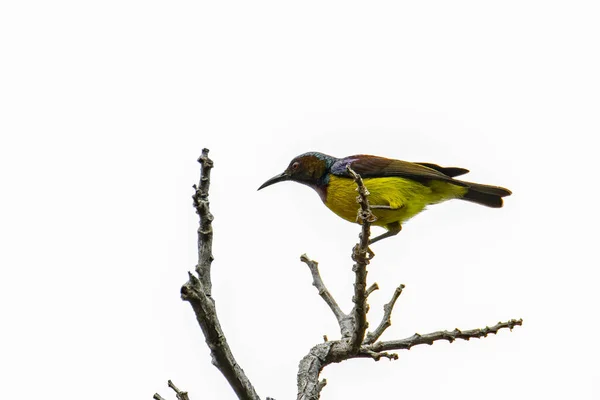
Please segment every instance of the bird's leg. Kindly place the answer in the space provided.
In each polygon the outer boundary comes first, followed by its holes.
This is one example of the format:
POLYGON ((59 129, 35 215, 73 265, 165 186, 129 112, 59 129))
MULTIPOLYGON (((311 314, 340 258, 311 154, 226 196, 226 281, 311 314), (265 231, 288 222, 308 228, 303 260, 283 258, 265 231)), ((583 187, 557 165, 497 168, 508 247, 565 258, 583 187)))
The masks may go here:
POLYGON ((401 223, 397 221, 392 223, 385 226, 388 231, 385 233, 378 236, 374 238, 369 241, 369 244, 372 244, 385 238, 397 235, 401 230, 402 228, 401 223))

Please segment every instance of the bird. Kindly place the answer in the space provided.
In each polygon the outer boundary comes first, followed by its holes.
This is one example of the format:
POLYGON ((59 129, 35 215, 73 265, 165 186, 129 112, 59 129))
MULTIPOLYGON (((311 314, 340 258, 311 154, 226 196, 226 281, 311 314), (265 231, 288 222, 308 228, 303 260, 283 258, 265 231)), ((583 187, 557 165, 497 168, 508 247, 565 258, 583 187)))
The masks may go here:
POLYGON ((338 216, 350 222, 362 223, 357 219, 358 206, 355 182, 347 169, 348 166, 361 177, 368 191, 371 210, 377 219, 371 224, 385 228, 386 232, 370 240, 370 244, 398 234, 402 228, 402 224, 422 211, 429 205, 440 203, 452 199, 459 199, 494 208, 502 208, 504 197, 511 195, 511 191, 502 187, 462 181, 454 178, 469 173, 468 169, 453 167, 442 167, 436 164, 423 162, 411 162, 370 155, 362 154, 339 158, 318 152, 307 152, 292 159, 285 171, 264 182, 258 189, 259 190, 283 181, 293 181, 310 187, 316 191, 325 205, 338 216))

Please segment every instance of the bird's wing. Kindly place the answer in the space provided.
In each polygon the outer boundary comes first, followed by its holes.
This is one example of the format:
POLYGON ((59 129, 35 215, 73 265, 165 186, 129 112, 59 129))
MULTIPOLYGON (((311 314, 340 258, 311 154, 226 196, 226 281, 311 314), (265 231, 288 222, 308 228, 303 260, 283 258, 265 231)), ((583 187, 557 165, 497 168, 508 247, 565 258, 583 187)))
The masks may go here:
POLYGON ((381 177, 401 177, 410 179, 421 182, 435 180, 451 182, 456 185, 463 186, 468 186, 460 181, 452 179, 452 177, 466 173, 466 170, 458 169, 449 171, 450 175, 443 173, 445 169, 434 164, 420 164, 374 156, 364 155, 357 155, 344 158, 337 161, 331 168, 331 173, 338 176, 350 176, 346 168, 349 164, 353 170, 364 178, 381 177))
POLYGON ((463 168, 455 167, 442 167, 436 164, 420 162, 418 162, 414 164, 418 164, 438 171, 450 177, 455 177, 463 175, 469 172, 469 170, 463 168))

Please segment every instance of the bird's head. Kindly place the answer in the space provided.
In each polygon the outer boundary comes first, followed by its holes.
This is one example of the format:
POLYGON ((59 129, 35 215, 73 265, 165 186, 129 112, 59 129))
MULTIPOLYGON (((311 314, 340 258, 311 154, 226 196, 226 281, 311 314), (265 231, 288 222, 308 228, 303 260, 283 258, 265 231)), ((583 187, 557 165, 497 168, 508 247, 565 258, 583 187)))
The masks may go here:
POLYGON ((258 190, 279 182, 290 180, 310 186, 315 187, 326 183, 327 175, 331 166, 337 159, 322 153, 310 152, 295 157, 290 163, 284 172, 268 180, 259 187, 258 190))

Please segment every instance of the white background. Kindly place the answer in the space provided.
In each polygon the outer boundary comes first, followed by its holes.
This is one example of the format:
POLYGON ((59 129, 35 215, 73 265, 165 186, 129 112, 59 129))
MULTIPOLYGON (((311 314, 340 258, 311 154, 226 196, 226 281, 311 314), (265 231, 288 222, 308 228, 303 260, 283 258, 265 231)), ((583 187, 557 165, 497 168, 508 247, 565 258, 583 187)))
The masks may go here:
POLYGON ((500 211, 457 201, 434 206, 406 224, 400 235, 377 244, 368 279, 382 287, 370 297, 372 326, 379 322, 383 306, 399 283, 407 284, 383 340, 443 329, 482 327, 513 318, 524 318, 524 326, 481 340, 421 346, 401 353, 398 362, 355 360, 325 368, 323 399, 413 399, 600 398, 598 291, 598 170, 596 163, 600 102, 599 12, 597 2, 571 1, 336 2, 64 1, 5 1, 0 7, 0 274, 0 390, 4 398, 150 399, 155 392, 174 400, 165 382, 170 378, 194 399, 234 399, 233 392, 213 365, 190 306, 179 299, 179 288, 196 262, 196 216, 191 206, 192 185, 198 179, 197 157, 206 146, 215 162, 211 192, 215 234, 213 274, 214 291, 221 322, 237 358, 261 396, 294 399, 297 363, 323 336, 338 337, 335 320, 311 284, 309 270, 298 261, 302 252, 319 261, 326 284, 347 311, 351 305, 352 280, 350 252, 360 229, 329 212, 309 188, 286 182, 257 193, 259 184, 284 169, 291 158, 310 149, 340 156, 363 153, 470 168, 469 180, 509 187, 514 192, 500 211))

